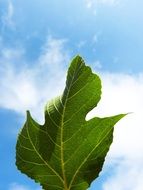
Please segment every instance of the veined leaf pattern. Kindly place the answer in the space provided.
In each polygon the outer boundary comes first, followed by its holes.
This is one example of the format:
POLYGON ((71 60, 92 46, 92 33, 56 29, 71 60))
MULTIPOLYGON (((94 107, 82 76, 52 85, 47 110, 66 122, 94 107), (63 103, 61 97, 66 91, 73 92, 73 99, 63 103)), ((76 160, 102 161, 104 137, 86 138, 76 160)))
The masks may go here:
POLYGON ((50 101, 45 107, 45 121, 44 125, 39 125, 31 116, 29 110, 27 113, 27 119, 18 137, 16 148, 16 165, 19 170, 40 184, 44 190, 86 190, 90 185, 93 180, 97 178, 102 168, 105 158, 113 139, 113 126, 126 114, 122 114, 110 117, 102 118, 96 117, 88 121, 85 120, 87 113, 95 107, 96 107, 101 95, 101 82, 99 77, 91 71, 90 67, 86 66, 84 62, 80 56, 76 56, 72 61, 68 71, 67 77, 66 86, 62 95, 50 101))

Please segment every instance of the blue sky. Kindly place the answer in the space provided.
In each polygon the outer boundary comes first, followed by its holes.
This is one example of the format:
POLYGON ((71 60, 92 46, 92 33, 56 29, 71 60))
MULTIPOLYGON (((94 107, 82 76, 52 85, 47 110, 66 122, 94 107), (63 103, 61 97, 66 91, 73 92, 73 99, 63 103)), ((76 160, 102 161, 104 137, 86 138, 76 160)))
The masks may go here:
POLYGON ((98 179, 92 183, 90 190, 142 190, 143 166, 143 143, 142 139, 143 125, 143 121, 142 117, 143 111, 143 36, 143 26, 142 22, 143 18, 143 1, 139 0, 81 0, 68 2, 64 0, 57 1, 39 0, 20 1, 16 0, 0 0, 0 126, 1 130, 0 135, 0 158, 1 162, 0 179, 0 190, 39 190, 39 186, 17 170, 15 166, 15 147, 17 135, 25 120, 25 111, 29 109, 34 117, 40 122, 43 123, 43 108, 47 100, 61 93, 64 86, 66 72, 70 59, 77 54, 83 56, 85 60, 100 76, 103 82, 102 99, 98 107, 89 114, 89 117, 96 115, 102 116, 113 115, 117 113, 134 112, 118 124, 115 130, 114 141, 105 163, 103 171, 98 179))

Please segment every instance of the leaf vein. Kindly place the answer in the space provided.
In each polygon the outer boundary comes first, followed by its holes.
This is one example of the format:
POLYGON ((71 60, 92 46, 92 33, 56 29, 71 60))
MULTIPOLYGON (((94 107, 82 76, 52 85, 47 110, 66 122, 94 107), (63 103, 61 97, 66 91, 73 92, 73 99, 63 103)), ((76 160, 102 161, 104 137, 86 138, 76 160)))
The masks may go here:
POLYGON ((43 160, 43 162, 52 172, 56 174, 59 179, 60 179, 62 183, 64 183, 63 180, 57 172, 44 160, 37 150, 32 141, 29 133, 28 124, 26 128, 29 139, 30 142, 36 153, 39 157, 41 160, 42 162, 43 160))
POLYGON ((84 164, 90 156, 95 149, 102 143, 103 139, 105 139, 111 131, 113 129, 111 128, 108 132, 107 134, 106 132, 106 134, 98 143, 90 152, 80 165, 77 169, 74 175, 73 176, 73 177, 70 183, 69 188, 69 190, 74 180, 80 169, 84 164))

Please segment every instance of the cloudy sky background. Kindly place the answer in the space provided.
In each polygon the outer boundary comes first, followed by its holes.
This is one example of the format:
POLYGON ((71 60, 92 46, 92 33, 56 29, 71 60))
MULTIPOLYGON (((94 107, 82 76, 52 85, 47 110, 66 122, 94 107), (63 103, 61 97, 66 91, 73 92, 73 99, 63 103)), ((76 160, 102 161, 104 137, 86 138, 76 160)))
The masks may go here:
POLYGON ((35 183, 17 170, 15 166, 15 147, 17 135, 25 119, 25 111, 30 109, 34 118, 41 123, 43 122, 43 108, 46 102, 51 98, 61 93, 64 87, 66 72, 69 62, 74 55, 80 54, 85 60, 100 76, 102 80, 102 98, 96 109, 89 113, 88 117, 99 116, 108 116, 120 113, 133 112, 116 125, 114 136, 114 142, 107 157, 103 170, 97 180, 92 183, 90 190, 142 190, 143 184, 143 141, 142 137, 143 131, 143 31, 143 13, 142 9, 143 5, 143 1, 139 0, 73 0, 69 2, 65 0, 56 1, 40 0, 0 0, 0 131, 0 159, 1 163, 0 176, 0 190, 40 190, 39 185, 35 183))

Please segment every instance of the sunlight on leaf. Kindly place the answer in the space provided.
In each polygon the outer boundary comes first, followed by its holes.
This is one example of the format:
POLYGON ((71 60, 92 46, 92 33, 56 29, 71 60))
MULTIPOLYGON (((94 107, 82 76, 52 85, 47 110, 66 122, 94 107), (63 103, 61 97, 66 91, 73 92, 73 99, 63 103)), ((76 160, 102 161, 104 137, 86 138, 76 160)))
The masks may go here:
POLYGON ((92 110, 96 106, 100 99, 101 93, 101 82, 99 77, 91 71, 90 67, 86 66, 84 62, 80 56, 76 56, 72 61, 68 71, 67 77, 66 86, 62 95, 50 101, 45 107, 45 121, 44 125, 39 125, 31 116, 29 110, 27 113, 27 120, 18 137, 16 149, 16 164, 18 169, 37 182, 46 190, 86 190, 90 185, 93 180, 97 178, 102 168, 105 158, 113 139, 113 126, 126 114, 122 114, 111 117, 101 118, 96 117, 90 120, 86 121, 85 118, 88 112, 92 110))

